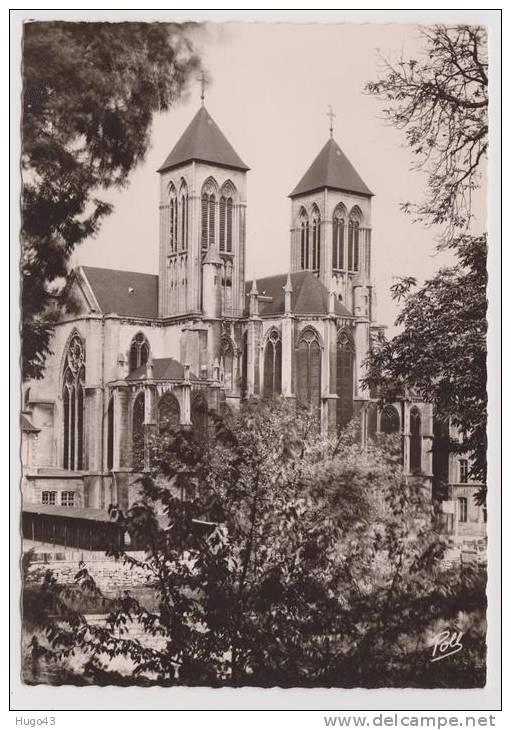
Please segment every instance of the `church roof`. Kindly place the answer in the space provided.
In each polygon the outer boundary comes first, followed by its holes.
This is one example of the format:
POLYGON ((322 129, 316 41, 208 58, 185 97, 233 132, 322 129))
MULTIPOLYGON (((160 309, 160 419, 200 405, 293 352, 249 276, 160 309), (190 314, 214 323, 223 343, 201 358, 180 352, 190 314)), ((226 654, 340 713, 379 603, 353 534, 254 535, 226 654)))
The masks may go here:
MULTIPOLYGON (((316 275, 309 271, 302 271, 291 274, 292 293, 291 298, 291 309, 294 314, 328 314, 329 308, 329 294, 323 283, 319 281, 316 275)), ((285 309, 285 297, 283 289, 287 280, 287 274, 280 274, 255 280, 259 297, 259 314, 263 316, 284 314, 285 309)), ((351 313, 341 302, 335 299, 335 315, 346 317, 352 317, 351 313)), ((246 292, 248 295, 253 282, 245 282, 246 292)), ((248 298, 247 296, 246 313, 248 312, 248 298)))
POLYGON ((324 188, 330 188, 367 196, 373 195, 358 173, 334 139, 330 138, 324 146, 298 184, 290 194, 290 198, 324 188))
POLYGON ((99 306, 101 314, 114 313, 124 316, 151 318, 158 318, 158 279, 157 275, 86 266, 81 266, 81 271, 85 277, 99 306))
MULTIPOLYGON (((178 361, 172 358, 153 358, 153 374, 152 376, 154 380, 184 380, 184 366, 178 361)), ((142 365, 127 376, 126 380, 138 380, 147 378, 147 365, 142 365)), ((190 372, 190 380, 198 380, 197 376, 190 372)))
POLYGON ((189 125, 167 157, 158 171, 161 172, 176 167, 192 160, 215 164, 224 167, 238 169, 244 171, 249 169, 238 155, 218 126, 211 117, 204 106, 201 106, 189 125))

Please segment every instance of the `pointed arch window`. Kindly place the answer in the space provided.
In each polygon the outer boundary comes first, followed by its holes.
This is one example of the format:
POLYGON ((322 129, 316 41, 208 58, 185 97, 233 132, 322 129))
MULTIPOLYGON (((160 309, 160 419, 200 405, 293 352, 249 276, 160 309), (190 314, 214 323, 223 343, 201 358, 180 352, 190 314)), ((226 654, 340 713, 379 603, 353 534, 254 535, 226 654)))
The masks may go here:
POLYGON ((145 463, 145 430, 144 426, 145 414, 145 395, 142 391, 137 396, 134 402, 132 417, 132 468, 135 470, 143 470, 145 463))
POLYGON ((83 343, 79 335, 75 334, 71 339, 67 351, 63 377, 63 426, 64 430, 63 437, 63 465, 66 470, 82 470, 84 466, 84 399, 85 377, 85 351, 83 343))
POLYGON ((311 267, 313 271, 318 271, 320 266, 321 242, 320 243, 321 233, 321 226, 319 210, 315 208, 312 215, 312 265, 311 267))
POLYGON ((300 238, 301 260, 301 269, 305 270, 309 268, 309 224, 308 217, 304 209, 302 209, 300 215, 300 238))
POLYGON ((161 435, 164 432, 178 427, 180 422, 180 407, 177 398, 172 393, 167 392, 159 399, 157 408, 158 430, 161 435))
POLYGON ((207 441, 208 433, 208 409, 206 401, 202 393, 197 392, 192 396, 191 407, 191 419, 194 436, 199 443, 204 443, 207 441))
POLYGON ((180 221, 179 225, 180 233, 180 243, 182 251, 186 251, 188 247, 188 192, 186 184, 183 182, 180 189, 180 221))
POLYGON ((315 330, 311 329, 307 329, 302 334, 298 343, 296 363, 297 373, 297 397, 299 402, 310 407, 319 408, 321 403, 321 348, 318 336, 315 330))
POLYGON ((169 191, 169 249, 170 253, 174 253, 177 251, 178 239, 178 201, 176 191, 172 184, 169 191))
POLYGON ((422 434, 421 415, 419 409, 415 406, 410 409, 410 471, 415 474, 421 472, 422 468, 422 434))
POLYGON ((247 395, 248 383, 248 334, 246 330, 242 337, 242 364, 241 387, 241 394, 243 398, 247 395))
POLYGON ((145 335, 140 331, 133 339, 130 347, 129 362, 129 367, 130 373, 148 362, 150 353, 150 347, 145 335))
POLYGON ((353 271, 359 271, 359 261, 360 227, 360 222, 358 214, 355 210, 350 216, 348 231, 348 270, 353 271))
POLYGON ((203 188, 201 199, 201 244, 202 250, 206 250, 215 243, 215 220, 216 198, 216 192, 215 187, 212 181, 208 181, 203 188))
POLYGON ((278 332, 273 330, 268 337, 264 354, 264 372, 263 395, 267 398, 272 398, 281 394, 282 364, 282 343, 278 332))
POLYGON ((340 270, 344 269, 344 234, 345 220, 343 211, 338 209, 334 213, 333 219, 332 240, 332 268, 336 270, 340 269, 340 270))
POLYGON ((337 425, 343 428, 349 423, 353 416, 354 367, 354 362, 355 350, 352 339, 345 331, 341 331, 338 336, 337 365, 337 377, 336 381, 338 398, 337 403, 337 425))
POLYGON ((220 232, 220 238, 219 249, 223 252, 232 253, 233 249, 233 199, 230 185, 227 185, 220 198, 219 212, 220 216, 219 226, 220 232))
POLYGON ((114 399, 112 396, 109 401, 107 413, 107 470, 110 471, 113 469, 114 461, 114 399))
POLYGON ((387 405, 382 410, 380 422, 380 432, 389 435, 395 433, 399 433, 400 429, 400 422, 399 415, 396 408, 391 405, 387 405))

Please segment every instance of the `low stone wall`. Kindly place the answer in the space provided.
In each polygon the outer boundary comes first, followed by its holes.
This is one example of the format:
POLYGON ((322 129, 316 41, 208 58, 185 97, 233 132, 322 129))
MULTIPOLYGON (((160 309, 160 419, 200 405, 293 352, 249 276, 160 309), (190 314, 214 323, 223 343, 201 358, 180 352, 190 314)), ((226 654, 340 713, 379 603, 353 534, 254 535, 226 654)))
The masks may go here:
MULTIPOLYGON (((31 584, 40 582, 42 571, 51 570, 60 584, 74 584, 74 578, 80 567, 81 560, 100 589, 106 595, 115 595, 125 590, 133 587, 147 585, 151 577, 150 572, 139 567, 132 567, 124 562, 105 555, 106 553, 73 551, 60 552, 56 551, 51 553, 39 552, 34 555, 27 572, 27 583, 31 584)), ((141 551, 133 551, 128 554, 137 559, 144 559, 145 554, 141 551)))

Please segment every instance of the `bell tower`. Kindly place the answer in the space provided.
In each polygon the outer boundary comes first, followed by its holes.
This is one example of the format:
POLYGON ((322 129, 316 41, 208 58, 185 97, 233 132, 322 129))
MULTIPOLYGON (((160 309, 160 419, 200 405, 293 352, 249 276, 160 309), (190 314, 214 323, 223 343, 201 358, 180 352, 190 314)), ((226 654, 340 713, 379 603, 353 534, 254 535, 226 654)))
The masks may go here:
POLYGON ((338 299, 356 316, 364 316, 371 319, 371 200, 373 195, 335 140, 333 134, 333 113, 330 108, 330 137, 291 194, 291 272, 306 270, 314 272, 329 291, 333 291, 338 299), (364 293, 359 292, 362 285, 365 289, 364 293))
POLYGON ((249 169, 237 154, 204 106, 204 82, 203 78, 202 105, 159 169, 160 181, 159 316, 166 318, 178 315, 209 316, 203 308, 210 309, 211 291, 204 299, 204 265, 208 266, 213 259, 217 262, 217 275, 212 279, 219 290, 216 295, 221 317, 240 317, 243 311, 244 297, 245 251, 246 174, 249 169))

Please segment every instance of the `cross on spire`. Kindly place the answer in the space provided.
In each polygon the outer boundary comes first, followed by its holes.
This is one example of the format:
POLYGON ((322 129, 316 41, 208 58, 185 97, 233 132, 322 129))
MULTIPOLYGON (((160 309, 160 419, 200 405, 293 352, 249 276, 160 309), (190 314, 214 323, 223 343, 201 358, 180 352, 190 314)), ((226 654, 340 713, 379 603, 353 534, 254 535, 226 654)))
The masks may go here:
POLYGON ((205 74, 204 70, 202 70, 200 75, 197 80, 201 83, 201 105, 204 106, 205 95, 205 91, 207 83, 207 78, 205 74))
POLYGON ((332 139, 333 135, 333 120, 336 116, 336 114, 334 113, 331 105, 328 106, 328 111, 326 115, 330 120, 330 136, 332 139))

